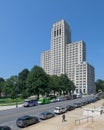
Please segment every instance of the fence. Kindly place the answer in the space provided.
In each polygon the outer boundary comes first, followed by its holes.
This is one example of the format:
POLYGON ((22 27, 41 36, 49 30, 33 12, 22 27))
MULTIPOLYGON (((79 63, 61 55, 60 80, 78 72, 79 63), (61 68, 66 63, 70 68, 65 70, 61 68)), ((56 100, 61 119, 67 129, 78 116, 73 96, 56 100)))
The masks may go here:
POLYGON ((93 116, 89 116, 75 120, 75 124, 76 126, 78 121, 80 126, 80 124, 82 120, 87 120, 85 121, 89 122, 89 118, 91 118, 92 123, 93 121, 93 116))

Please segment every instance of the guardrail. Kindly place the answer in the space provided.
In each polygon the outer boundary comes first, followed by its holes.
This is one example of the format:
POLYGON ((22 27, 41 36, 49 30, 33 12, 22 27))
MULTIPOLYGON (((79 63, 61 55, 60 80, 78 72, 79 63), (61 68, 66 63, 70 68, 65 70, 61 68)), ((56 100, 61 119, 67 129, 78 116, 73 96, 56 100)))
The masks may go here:
POLYGON ((89 118, 91 118, 92 123, 93 121, 93 116, 89 116, 75 120, 75 124, 76 126, 78 121, 80 126, 80 124, 82 120, 87 120, 85 121, 89 122, 89 118))

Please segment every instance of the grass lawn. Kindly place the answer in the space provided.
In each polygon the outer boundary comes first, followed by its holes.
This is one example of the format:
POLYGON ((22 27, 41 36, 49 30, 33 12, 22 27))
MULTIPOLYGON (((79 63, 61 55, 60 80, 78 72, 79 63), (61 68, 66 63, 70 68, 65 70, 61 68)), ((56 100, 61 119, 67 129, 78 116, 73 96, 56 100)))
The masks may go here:
MULTIPOLYGON (((12 100, 14 99, 8 98, 0 98, 0 106, 4 106, 15 105, 16 103, 16 99, 12 100)), ((20 98, 17 98, 17 103, 19 104, 23 103, 24 100, 20 98)))

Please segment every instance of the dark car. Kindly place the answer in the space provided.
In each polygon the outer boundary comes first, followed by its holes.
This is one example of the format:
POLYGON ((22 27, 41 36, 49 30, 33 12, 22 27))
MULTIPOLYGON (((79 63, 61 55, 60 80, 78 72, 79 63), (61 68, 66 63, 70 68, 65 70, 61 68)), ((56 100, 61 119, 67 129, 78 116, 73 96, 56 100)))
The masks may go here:
POLYGON ((92 103, 96 101, 94 100, 96 99, 92 98, 87 100, 89 102, 87 103, 92 103))
POLYGON ((38 117, 34 116, 33 116, 25 115, 27 116, 23 116, 17 119, 16 124, 18 127, 26 127, 33 124, 40 122, 39 121, 38 117))
POLYGON ((36 99, 28 100, 28 99, 24 101, 23 104, 24 107, 28 107, 37 106, 38 105, 38 101, 36 99))
POLYGON ((73 105, 76 109, 77 108, 82 106, 82 103, 77 102, 73 103, 72 107, 73 105))
POLYGON ((0 130, 12 130, 10 127, 6 126, 0 126, 0 130))
POLYGON ((43 120, 51 118, 55 116, 53 113, 46 111, 44 112, 43 112, 39 114, 39 118, 43 120))
POLYGON ((68 112, 69 111, 76 109, 75 108, 75 107, 71 105, 67 105, 69 106, 66 106, 68 112))

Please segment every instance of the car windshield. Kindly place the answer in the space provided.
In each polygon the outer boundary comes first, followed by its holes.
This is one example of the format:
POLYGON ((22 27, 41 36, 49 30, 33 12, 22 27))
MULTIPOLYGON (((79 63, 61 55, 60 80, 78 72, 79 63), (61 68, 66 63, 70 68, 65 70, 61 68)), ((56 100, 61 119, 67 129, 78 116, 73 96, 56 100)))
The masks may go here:
POLYGON ((23 119, 23 120, 30 117, 31 116, 25 115, 27 116, 20 117, 19 120, 23 119))
POLYGON ((55 110, 60 110, 60 108, 55 108, 55 110))
POLYGON ((74 105, 77 105, 79 103, 74 103, 74 105))
POLYGON ((40 114, 44 115, 47 115, 49 113, 47 112, 44 112, 40 114))
POLYGON ((24 103, 29 103, 29 101, 24 101, 24 103))

